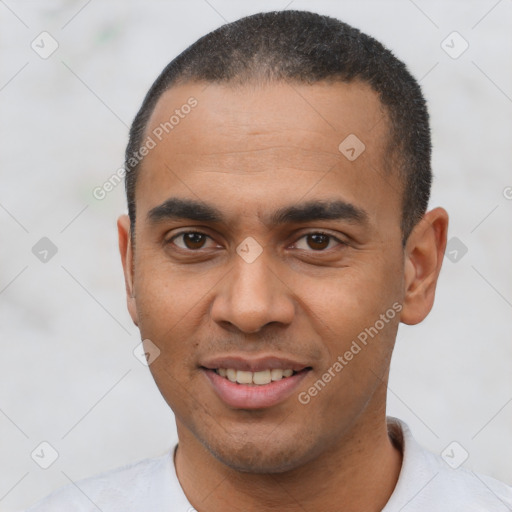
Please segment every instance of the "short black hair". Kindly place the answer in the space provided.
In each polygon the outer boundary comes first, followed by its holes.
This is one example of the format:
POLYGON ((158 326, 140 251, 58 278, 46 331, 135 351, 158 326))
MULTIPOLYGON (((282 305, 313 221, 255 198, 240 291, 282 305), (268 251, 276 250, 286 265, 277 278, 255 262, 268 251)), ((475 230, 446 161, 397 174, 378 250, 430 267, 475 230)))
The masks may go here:
POLYGON ((372 37, 337 19, 306 11, 286 10, 254 14, 224 25, 200 38, 168 64, 151 86, 131 126, 125 159, 127 201, 132 235, 135 227, 135 190, 140 161, 132 158, 139 150, 143 142, 148 121, 161 95, 174 85, 190 82, 236 83, 287 81, 297 83, 313 84, 317 82, 350 82, 358 80, 368 84, 378 95, 385 112, 390 131, 388 139, 388 168, 397 171, 403 185, 401 230, 404 244, 415 224, 420 220, 427 209, 432 179, 431 164, 431 142, 428 110, 419 85, 407 69, 405 64, 394 56, 392 52, 372 37))

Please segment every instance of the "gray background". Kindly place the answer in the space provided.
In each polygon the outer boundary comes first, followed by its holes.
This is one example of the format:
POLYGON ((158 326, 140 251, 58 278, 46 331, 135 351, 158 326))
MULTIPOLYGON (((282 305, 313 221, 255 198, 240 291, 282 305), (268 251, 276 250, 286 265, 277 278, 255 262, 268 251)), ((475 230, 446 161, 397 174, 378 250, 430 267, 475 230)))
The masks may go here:
POLYGON ((430 106, 433 133, 435 182, 431 206, 443 205, 451 215, 449 238, 456 237, 449 249, 456 260, 445 259, 434 309, 423 325, 400 328, 389 385, 389 414, 405 419, 420 442, 439 454, 455 440, 455 459, 469 453, 464 467, 510 482, 512 478, 512 346, 510 342, 512 297, 512 186, 510 141, 512 133, 511 0, 451 1, 292 1, 231 2, 218 0, 176 1, 0 1, 0 138, 1 144, 0 229, 0 325, 3 356, 0 360, 0 510, 21 509, 59 486, 135 460, 162 453, 176 441, 173 415, 161 397, 147 369, 132 353, 140 338, 127 313, 115 223, 117 215, 125 210, 124 189, 120 184, 101 202, 91 194, 121 166, 128 127, 148 87, 166 63, 200 36, 223 23, 260 10, 308 9, 335 16, 378 38, 404 60, 421 83, 430 106), (60 455, 48 469, 42 469, 30 456, 43 440, 51 444, 60 455), (60 47, 44 60, 30 46, 47 30, 60 47), (43 237, 49 238, 59 251, 44 263, 33 254, 32 247, 43 237), (453 58, 465 42, 450 35, 456 30, 470 46, 457 58, 453 58))

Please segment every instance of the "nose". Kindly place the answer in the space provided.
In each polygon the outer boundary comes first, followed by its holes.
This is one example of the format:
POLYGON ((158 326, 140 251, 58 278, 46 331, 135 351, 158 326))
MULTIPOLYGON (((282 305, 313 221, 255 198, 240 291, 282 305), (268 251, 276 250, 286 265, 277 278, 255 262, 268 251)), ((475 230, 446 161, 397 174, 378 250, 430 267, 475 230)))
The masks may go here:
POLYGON ((295 308, 291 289, 270 265, 265 249, 262 254, 254 261, 249 263, 235 253, 233 257, 233 268, 223 279, 214 300, 211 310, 212 319, 219 324, 224 326, 228 323, 245 333, 256 333, 268 324, 275 323, 283 326, 291 323, 295 312, 295 308))

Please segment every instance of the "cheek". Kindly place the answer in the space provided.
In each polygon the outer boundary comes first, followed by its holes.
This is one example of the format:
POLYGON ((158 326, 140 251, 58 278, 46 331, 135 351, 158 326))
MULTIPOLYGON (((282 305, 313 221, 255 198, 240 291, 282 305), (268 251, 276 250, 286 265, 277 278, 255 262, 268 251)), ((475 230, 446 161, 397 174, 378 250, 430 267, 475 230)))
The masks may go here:
POLYGON ((171 264, 159 255, 152 255, 147 252, 136 265, 134 283, 136 300, 141 332, 143 336, 161 338, 176 331, 180 332, 187 326, 194 326, 206 293, 214 287, 216 279, 207 272, 200 275, 192 270, 181 268, 171 264))
MULTIPOLYGON (((196 318, 194 307, 198 300, 197 291, 185 286, 179 286, 179 280, 166 278, 156 271, 140 278, 141 285, 136 291, 136 300, 141 339, 150 339, 159 349, 159 355, 149 367, 158 386, 162 391, 172 389, 179 390, 182 383, 190 378, 190 366, 188 362, 196 351, 194 333, 196 318)), ((169 398, 175 394, 165 391, 165 399, 169 398)))
POLYGON ((316 277, 304 278, 295 281, 294 289, 303 304, 305 309, 310 312, 310 318, 328 333, 342 335, 342 339, 346 339, 355 335, 361 330, 373 323, 396 301, 398 288, 393 283, 393 279, 388 279, 382 268, 373 263, 340 269, 330 277, 320 280, 316 277))
POLYGON ((150 365, 151 373, 163 397, 171 408, 179 413, 195 405, 188 385, 194 377, 195 365, 195 357, 199 343, 197 334, 206 312, 200 308, 205 291, 202 284, 168 269, 147 265, 147 267, 140 267, 137 276, 140 286, 136 286, 136 300, 139 319, 139 327, 142 339, 150 339, 160 350, 159 356, 150 365))
POLYGON ((319 284, 315 279, 308 280, 303 279, 301 286, 297 280, 296 291, 301 296, 314 330, 324 345, 326 356, 315 377, 329 381, 327 392, 322 391, 323 405, 335 417, 336 413, 329 408, 342 404, 348 408, 355 407, 361 401, 365 401, 383 377, 391 356, 398 326, 400 303, 394 279, 385 272, 374 260, 371 265, 340 270, 333 278, 319 284))

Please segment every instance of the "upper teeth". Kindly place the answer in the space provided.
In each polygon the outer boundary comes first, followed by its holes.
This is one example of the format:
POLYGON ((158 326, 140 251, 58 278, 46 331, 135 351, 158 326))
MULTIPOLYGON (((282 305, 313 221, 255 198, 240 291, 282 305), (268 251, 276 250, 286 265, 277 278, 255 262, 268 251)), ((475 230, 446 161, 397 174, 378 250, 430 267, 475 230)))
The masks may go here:
POLYGON ((293 369, 271 369, 255 372, 232 369, 219 368, 215 371, 223 377, 225 377, 232 382, 237 382, 241 384, 252 384, 261 385, 268 384, 272 381, 276 381, 280 380, 284 377, 290 377, 293 373, 293 369))

